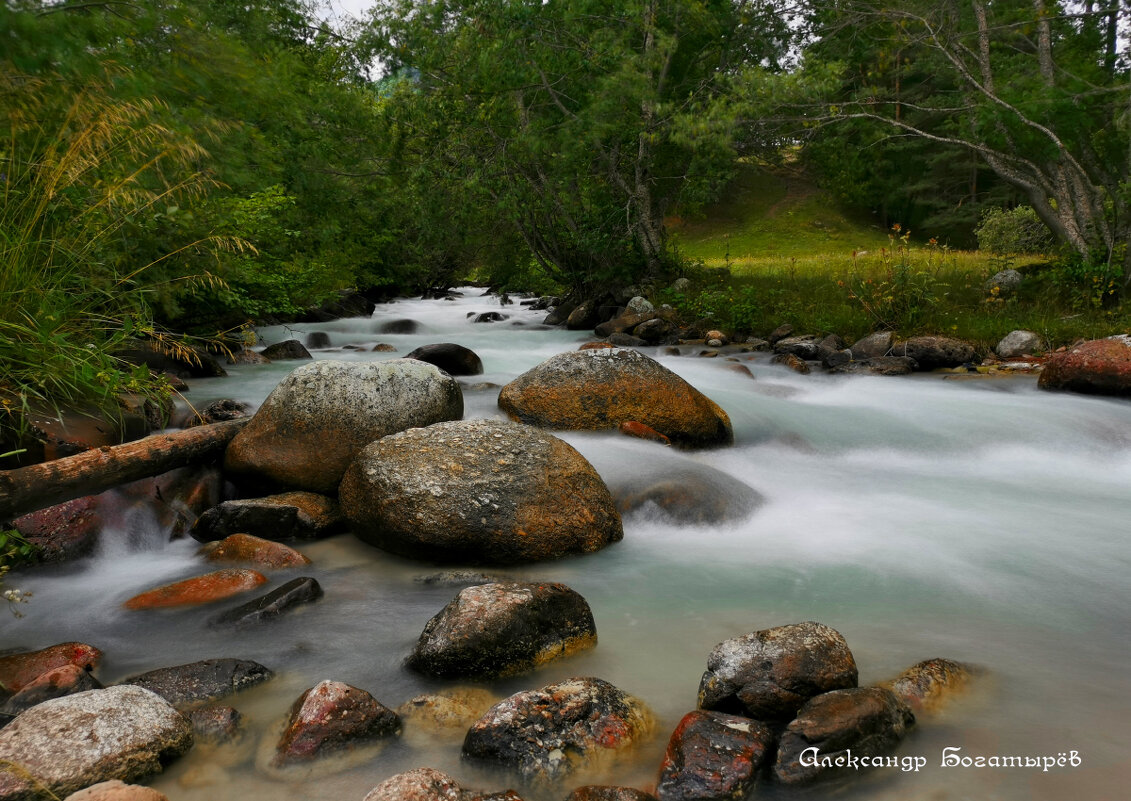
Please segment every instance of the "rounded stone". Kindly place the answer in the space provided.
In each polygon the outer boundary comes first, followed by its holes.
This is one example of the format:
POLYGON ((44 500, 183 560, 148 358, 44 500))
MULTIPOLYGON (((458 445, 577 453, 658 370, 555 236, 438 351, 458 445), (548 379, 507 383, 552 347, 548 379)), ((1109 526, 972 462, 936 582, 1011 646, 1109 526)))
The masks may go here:
POLYGON ((419 768, 404 773, 396 774, 375 787, 366 795, 363 801, 466 801, 468 795, 459 784, 450 776, 432 768, 419 768))
POLYGON ((1131 396, 1131 337, 1124 335, 1104 339, 1087 341, 1074 346, 1067 351, 1053 354, 1048 360, 1038 379, 1038 387, 1048 390, 1064 390, 1088 394, 1120 396, 1131 396))
POLYGON ((419 347, 407 354, 405 358, 419 360, 434 365, 450 375, 459 376, 479 375, 485 371, 480 357, 472 350, 454 343, 438 343, 419 347))
POLYGON ((155 588, 133 597, 125 602, 124 607, 131 610, 140 610, 191 606, 216 602, 253 589, 268 581, 264 575, 254 570, 239 568, 232 568, 213 572, 155 588))
POLYGON ((295 369, 273 390, 254 417, 232 441, 225 454, 226 471, 283 487, 333 494, 350 460, 367 444, 389 434, 409 428, 463 417, 463 396, 456 381, 434 366, 414 359, 396 359, 375 363, 320 361, 295 369))
POLYGON ((168 801, 167 796, 149 787, 138 785, 126 784, 117 779, 93 785, 68 796, 64 801, 168 801))
POLYGON ((50 671, 68 665, 73 665, 82 669, 91 670, 101 661, 102 653, 98 648, 80 642, 66 642, 35 651, 11 654, 0 658, 0 688, 11 693, 16 693, 50 671))
POLYGON ((625 421, 637 421, 666 436, 676 445, 688 447, 707 447, 733 443, 733 434, 729 418, 721 408, 677 375, 638 351, 622 348, 562 352, 518 377, 500 390, 499 405, 512 419, 545 428, 563 430, 607 430, 616 428, 625 421))
POLYGON ((276 747, 276 754, 272 764, 277 767, 316 759, 337 751, 348 749, 390 736, 399 731, 400 723, 396 714, 363 690, 341 682, 323 681, 301 694, 292 707, 289 719, 276 747))
POLYGON ((956 696, 966 691, 978 672, 975 668, 948 659, 934 658, 913 665, 898 676, 880 686, 890 690, 916 714, 936 712, 956 696))
POLYGON ((305 566, 311 564, 311 560, 300 552, 284 544, 241 533, 236 533, 216 542, 206 543, 200 551, 207 561, 246 563, 258 569, 284 569, 305 566))
POLYGON ((262 351, 262 355, 266 358, 272 361, 287 360, 312 359, 312 356, 304 345, 296 339, 291 339, 268 346, 262 351))
POLYGON ((685 715, 671 736, 662 762, 657 789, 658 801, 711 801, 746 798, 753 788, 764 765, 772 755, 776 735, 770 727, 756 720, 710 711, 698 710, 685 715))
POLYGON ((446 562, 458 561, 485 564, 515 564, 595 551, 624 537, 621 522, 605 484, 589 463, 568 444, 535 428, 501 421, 476 420, 442 423, 389 436, 366 447, 346 471, 339 492, 342 509, 355 535, 370 544, 402 555, 446 562))

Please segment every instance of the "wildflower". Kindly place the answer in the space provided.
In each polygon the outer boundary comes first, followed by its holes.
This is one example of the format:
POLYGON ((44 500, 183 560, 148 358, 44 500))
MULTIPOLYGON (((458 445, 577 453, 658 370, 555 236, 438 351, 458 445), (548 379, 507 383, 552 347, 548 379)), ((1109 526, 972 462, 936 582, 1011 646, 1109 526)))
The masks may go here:
POLYGON ((892 230, 897 233, 899 233, 902 229, 902 227, 900 223, 896 223, 892 225, 892 230))

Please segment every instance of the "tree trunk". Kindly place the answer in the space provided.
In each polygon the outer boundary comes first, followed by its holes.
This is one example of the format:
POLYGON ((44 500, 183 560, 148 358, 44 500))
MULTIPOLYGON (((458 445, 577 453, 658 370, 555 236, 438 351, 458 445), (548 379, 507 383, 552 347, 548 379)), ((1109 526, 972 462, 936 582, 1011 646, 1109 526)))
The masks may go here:
POLYGON ((248 418, 217 423, 154 436, 112 447, 103 447, 44 463, 0 472, 0 521, 9 521, 24 514, 80 497, 98 493, 132 481, 159 474, 220 455, 247 422, 248 418))

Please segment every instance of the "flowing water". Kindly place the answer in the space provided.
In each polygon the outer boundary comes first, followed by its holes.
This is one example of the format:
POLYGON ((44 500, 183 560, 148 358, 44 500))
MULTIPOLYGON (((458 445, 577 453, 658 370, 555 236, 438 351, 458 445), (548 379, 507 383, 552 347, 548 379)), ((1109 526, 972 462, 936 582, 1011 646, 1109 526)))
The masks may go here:
MULTIPOLYGON (((594 609, 600 646, 530 675, 488 685, 501 696, 575 675, 597 675, 646 700, 658 718, 655 736, 631 757, 583 780, 644 786, 654 782, 663 745, 678 719, 695 706, 697 685, 710 650, 723 639, 781 624, 816 619, 841 631, 855 654, 862 684, 880 681, 925 658, 942 656, 983 666, 988 677, 937 717, 925 718, 898 753, 927 758, 921 771, 873 771, 852 784, 796 793, 763 792, 771 798, 927 799, 1122 799, 1131 780, 1128 659, 1131 655, 1131 446, 1131 402, 1038 392, 1033 377, 985 380, 801 376, 769 364, 767 354, 744 355, 756 378, 731 371, 726 360, 653 355, 724 407, 734 424, 735 447, 691 454, 611 434, 562 434, 610 481, 647 472, 662 474, 708 464, 757 489, 767 502, 742 523, 679 527, 646 510, 626 517, 624 541, 596 554, 491 573, 566 583, 581 593, 594 609), (961 748, 960 755, 1043 756, 1078 751, 1081 765, 1042 769, 942 766, 943 748, 961 748)), ((274 725, 304 689, 327 677, 360 686, 392 708, 419 693, 447 686, 411 675, 401 665, 424 625, 458 590, 414 581, 438 568, 393 557, 344 535, 302 547, 327 597, 282 620, 231 636, 203 624, 214 611, 128 612, 120 604, 144 589, 203 571, 192 541, 174 541, 140 514, 126 521, 91 559, 55 572, 21 577, 18 585, 35 592, 23 618, 5 621, 0 646, 42 647, 71 639, 93 643, 107 654, 98 675, 107 683, 144 670, 222 655, 253 659, 278 671, 278 678, 233 699, 258 734, 274 725)), ((372 318, 262 330, 267 343, 317 330, 329 332, 333 346, 314 357, 368 361, 399 356, 424 343, 457 341, 480 354, 487 372, 464 382, 467 417, 499 417, 495 390, 470 388, 480 381, 502 384, 557 352, 576 348, 587 336, 536 325, 543 316, 466 289, 457 301, 401 301, 379 307, 372 318), (381 325, 402 317, 419 322, 417 334, 383 335, 381 325), (511 315, 504 323, 472 324, 467 314, 493 310, 511 315), (393 344, 397 353, 369 352, 377 341, 393 344)), ((235 755, 195 750, 152 783, 175 801, 269 799, 360 800, 373 785, 396 772, 426 765, 446 770, 468 785, 500 789, 515 779, 461 762, 457 735, 432 738, 404 737, 361 766, 335 774, 269 779, 235 755)), ((230 368, 231 378, 190 381, 193 404, 228 396, 258 404, 295 363, 230 368)), ((564 798, 574 781, 544 798, 564 798)))

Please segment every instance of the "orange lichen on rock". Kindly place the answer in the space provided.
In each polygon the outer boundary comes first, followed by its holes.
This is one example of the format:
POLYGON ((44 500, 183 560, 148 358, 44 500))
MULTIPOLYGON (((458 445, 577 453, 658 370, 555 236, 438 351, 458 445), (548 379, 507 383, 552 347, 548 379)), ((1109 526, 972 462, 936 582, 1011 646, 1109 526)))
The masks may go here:
POLYGON ((133 597, 124 603, 125 608, 133 610, 188 606, 204 604, 228 598, 255 588, 266 582, 267 578, 257 571, 246 569, 225 569, 155 588, 133 597))

